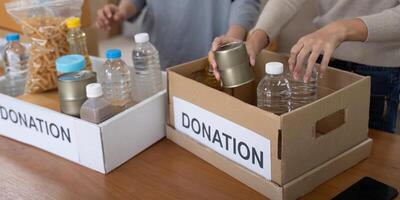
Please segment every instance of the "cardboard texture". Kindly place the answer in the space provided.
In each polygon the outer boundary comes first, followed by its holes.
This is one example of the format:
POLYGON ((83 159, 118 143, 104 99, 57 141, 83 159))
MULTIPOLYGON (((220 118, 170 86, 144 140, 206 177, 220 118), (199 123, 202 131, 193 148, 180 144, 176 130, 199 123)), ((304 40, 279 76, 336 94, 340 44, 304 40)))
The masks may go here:
MULTIPOLYGON (((202 69, 207 63, 207 58, 201 59, 174 67, 168 70, 168 77, 169 125, 175 130, 174 112, 173 97, 177 97, 255 132, 271 141, 272 182, 278 185, 284 185, 368 139, 368 128, 370 81, 369 77, 364 77, 332 68, 328 68, 325 78, 318 81, 318 100, 312 103, 280 116, 260 109, 254 106, 255 101, 256 85, 264 75, 264 66, 266 62, 277 61, 287 64, 287 57, 264 50, 257 59, 255 69, 256 81, 246 87, 233 92, 233 96, 208 87, 190 78, 193 73, 202 69)), ((180 141, 179 145, 187 145, 180 138, 180 133, 169 139, 175 142, 180 141)), ((195 151, 190 145, 186 148, 190 151, 195 151)), ((204 160, 211 159, 207 155, 204 160)))
POLYGON ((311 170, 299 177, 283 185, 280 185, 270 181, 266 181, 265 179, 234 163, 228 159, 200 144, 187 136, 177 131, 172 127, 168 125, 167 128, 167 138, 173 141, 187 150, 238 180, 267 197, 274 200, 283 200, 296 199, 310 192, 317 186, 330 179, 363 160, 369 156, 372 146, 372 140, 368 139, 330 160, 311 170))
MULTIPOLYGON (((0 94, 0 135, 34 146, 94 170, 103 173, 108 173, 150 146, 165 136, 166 106, 166 90, 163 90, 153 96, 148 98, 125 111, 100 124, 93 124, 58 112, 59 108, 58 96, 56 92, 51 92, 38 95, 28 95, 20 97, 20 100, 0 94)), ((93 66, 94 70, 98 72, 102 70, 102 64, 105 60, 98 58, 92 58, 93 66)), ((166 75, 163 73, 165 83, 165 79, 166 75)))

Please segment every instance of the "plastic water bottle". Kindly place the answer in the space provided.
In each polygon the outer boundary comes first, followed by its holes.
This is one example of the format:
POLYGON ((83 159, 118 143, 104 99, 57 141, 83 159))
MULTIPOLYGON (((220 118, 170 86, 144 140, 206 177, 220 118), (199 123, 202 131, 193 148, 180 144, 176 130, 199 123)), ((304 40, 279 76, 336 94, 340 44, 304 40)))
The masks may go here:
POLYGON ((6 84, 5 80, 5 76, 4 75, 0 75, 0 92, 1 94, 5 94, 5 84, 6 84))
POLYGON ((283 64, 278 62, 271 62, 267 63, 265 68, 267 75, 262 79, 258 85, 257 90, 257 106, 260 108, 279 115, 291 111, 290 94, 290 88, 289 81, 283 73, 284 71, 283 64))
POLYGON ((114 115, 130 107, 134 104, 133 101, 131 92, 132 90, 130 73, 129 69, 126 64, 121 58, 122 55, 120 49, 111 49, 106 52, 107 61, 104 64, 104 72, 102 80, 102 84, 104 93, 104 98, 113 106, 114 110, 114 115))
POLYGON ((149 33, 141 33, 135 35, 135 43, 132 54, 133 64, 133 69, 132 80, 135 80, 135 100, 139 102, 149 97, 162 90, 162 83, 160 62, 159 58, 159 54, 157 50, 149 41, 149 33))
POLYGON ((5 94, 12 96, 18 96, 24 94, 25 89, 25 85, 27 78, 28 69, 27 64, 29 58, 27 52, 26 48, 19 42, 20 38, 19 34, 12 33, 6 36, 7 42, 8 42, 5 47, 3 53, 3 59, 5 66, 5 94))
POLYGON ((295 109, 301 107, 310 103, 316 100, 317 98, 317 84, 318 74, 314 67, 314 69, 310 78, 308 82, 306 84, 303 79, 306 70, 304 67, 303 70, 299 73, 297 81, 292 75, 290 78, 291 94, 291 98, 292 108, 295 109))

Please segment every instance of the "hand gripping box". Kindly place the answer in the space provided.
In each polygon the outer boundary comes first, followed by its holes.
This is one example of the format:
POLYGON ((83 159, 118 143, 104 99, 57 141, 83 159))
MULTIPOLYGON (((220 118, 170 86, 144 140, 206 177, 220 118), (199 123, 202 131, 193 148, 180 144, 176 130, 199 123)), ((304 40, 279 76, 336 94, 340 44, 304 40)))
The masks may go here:
MULTIPOLYGON (((84 166, 102 173, 108 173, 150 146, 165 136, 166 106, 166 90, 163 90, 123 112, 98 125, 54 111, 59 109, 59 104, 57 93, 53 92, 37 95, 30 95, 19 97, 25 101, 0 94, 0 135, 25 143, 44 150, 84 166)), ((95 71, 101 72, 103 60, 99 58, 92 58, 93 66, 95 71)))
POLYGON ((287 64, 287 57, 270 52, 263 51, 257 59, 257 63, 255 67, 256 79, 254 83, 233 90, 227 93, 216 90, 192 79, 193 74, 203 69, 208 63, 206 58, 184 64, 171 68, 168 72, 168 86, 169 116, 167 130, 167 137, 176 143, 256 190, 273 199, 290 199, 299 197, 318 185, 364 159, 368 156, 371 146, 371 141, 368 137, 368 127, 370 84, 369 78, 331 68, 328 69, 324 78, 318 81, 318 100, 310 104, 280 116, 260 109, 255 106, 256 98, 256 85, 264 75, 265 63, 273 61, 278 61, 287 64))

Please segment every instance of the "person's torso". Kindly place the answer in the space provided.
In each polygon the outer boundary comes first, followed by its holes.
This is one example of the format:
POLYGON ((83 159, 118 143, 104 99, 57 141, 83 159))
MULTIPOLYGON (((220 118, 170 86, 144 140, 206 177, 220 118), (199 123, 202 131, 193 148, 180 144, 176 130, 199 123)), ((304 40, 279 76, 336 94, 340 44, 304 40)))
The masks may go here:
POLYGON ((357 17, 369 15, 378 13, 391 8, 398 6, 400 3, 400 1, 396 0, 318 0, 318 16, 314 19, 314 23, 318 29, 336 20, 340 19, 344 19, 357 17))
MULTIPOLYGON (((314 24, 318 29, 334 21, 341 19, 348 19, 376 14, 400 5, 400 0, 317 0, 318 4, 318 11, 317 16, 313 21, 314 24)), ((344 42, 335 50, 334 57, 340 59, 373 66, 394 67, 400 67, 400 42, 396 41, 382 42, 344 42)), ((382 21, 383 25, 386 22, 382 21)))
POLYGON ((172 1, 160 0, 147 0, 147 11, 143 23, 143 30, 150 33, 152 43, 156 46, 160 53, 161 64, 164 69, 171 66, 199 58, 207 55, 210 46, 214 38, 223 34, 228 30, 230 11, 232 0, 176 0, 172 1))

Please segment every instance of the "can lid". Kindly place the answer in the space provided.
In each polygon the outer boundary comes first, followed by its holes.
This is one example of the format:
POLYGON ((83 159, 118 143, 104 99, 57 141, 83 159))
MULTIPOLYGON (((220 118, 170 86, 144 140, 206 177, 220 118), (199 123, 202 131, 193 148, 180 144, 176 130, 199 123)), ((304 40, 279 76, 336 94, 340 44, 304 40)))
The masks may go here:
POLYGON ((266 73, 272 75, 277 75, 282 74, 284 70, 283 63, 277 62, 270 62, 265 65, 265 67, 266 73))
POLYGON ((6 39, 8 42, 19 41, 20 39, 20 35, 17 33, 11 33, 7 35, 6 34, 6 39))
POLYGON ((61 73, 65 73, 76 72, 83 70, 85 67, 85 58, 81 55, 75 54, 71 54, 73 55, 69 55, 63 56, 61 57, 56 60, 56 70, 61 73))
POLYGON ((109 59, 117 59, 121 58, 122 54, 120 49, 110 49, 106 51, 106 58, 109 59))
POLYGON ((141 33, 137 34, 134 36, 136 44, 137 43, 142 43, 149 42, 150 38, 149 34, 147 33, 141 33))
POLYGON ((66 24, 69 29, 81 27, 81 22, 80 18, 76 17, 70 17, 72 18, 68 18, 66 21, 66 24))
POLYGON ((93 84, 88 84, 86 87, 86 93, 88 98, 94 98, 101 97, 103 94, 102 87, 100 83, 91 83, 93 84))

